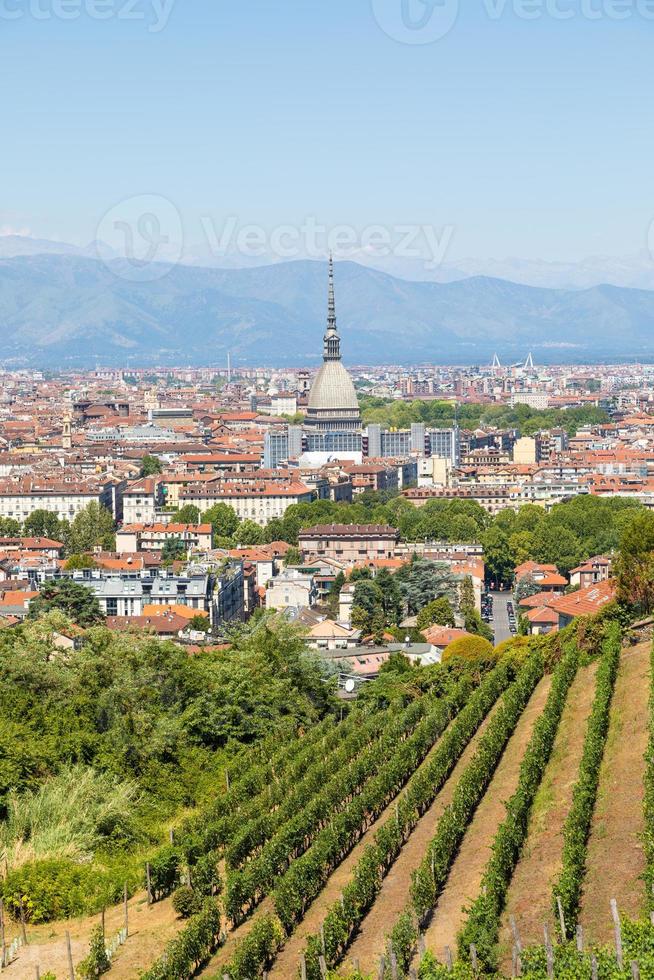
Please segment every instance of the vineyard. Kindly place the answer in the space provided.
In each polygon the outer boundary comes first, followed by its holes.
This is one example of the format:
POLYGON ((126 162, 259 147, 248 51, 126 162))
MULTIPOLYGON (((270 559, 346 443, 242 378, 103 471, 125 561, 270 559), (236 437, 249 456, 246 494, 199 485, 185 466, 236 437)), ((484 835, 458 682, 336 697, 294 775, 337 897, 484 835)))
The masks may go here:
MULTIPOLYGON (((652 643, 626 637, 619 624, 608 619, 589 628, 574 627, 482 668, 439 668, 424 688, 392 706, 362 703, 280 739, 264 739, 230 764, 224 786, 210 805, 188 817, 151 856, 144 875, 145 893, 129 902, 140 925, 122 939, 105 971, 107 976, 168 980, 197 976, 229 980, 420 977, 425 980, 485 977, 654 977, 654 928, 647 917, 654 908, 654 703, 651 697, 652 643), (160 939, 148 932, 147 920, 161 911, 160 939)), ((20 956, 5 968, 9 976, 34 976, 29 957, 20 956)), ((19 919, 21 894, 7 911, 19 919)), ((106 921, 119 921, 111 908, 106 921)))

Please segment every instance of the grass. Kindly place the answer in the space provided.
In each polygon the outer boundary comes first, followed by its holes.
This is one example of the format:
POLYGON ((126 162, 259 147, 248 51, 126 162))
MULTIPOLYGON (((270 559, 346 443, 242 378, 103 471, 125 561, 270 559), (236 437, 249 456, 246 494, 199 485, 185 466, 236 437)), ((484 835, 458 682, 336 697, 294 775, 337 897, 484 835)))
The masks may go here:
POLYGON ((7 801, 7 817, 0 827, 0 848, 12 869, 34 860, 66 858, 77 861, 89 861, 98 849, 129 847, 143 838, 135 813, 139 802, 137 785, 80 765, 68 767, 35 790, 9 794, 7 801))

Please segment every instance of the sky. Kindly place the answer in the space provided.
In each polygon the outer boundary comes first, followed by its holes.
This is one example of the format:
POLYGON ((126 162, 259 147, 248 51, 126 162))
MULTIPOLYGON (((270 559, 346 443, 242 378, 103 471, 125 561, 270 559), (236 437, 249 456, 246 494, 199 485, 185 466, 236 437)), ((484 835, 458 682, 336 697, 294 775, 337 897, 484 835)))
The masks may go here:
POLYGON ((343 0, 341 0, 0 0, 0 133, 0 229, 79 243, 128 235, 167 238, 170 248, 232 248, 235 241, 257 248, 322 248, 337 231, 360 242, 430 235, 448 262, 464 256, 575 261, 589 255, 629 255, 645 249, 654 212, 654 57, 654 0, 343 0))

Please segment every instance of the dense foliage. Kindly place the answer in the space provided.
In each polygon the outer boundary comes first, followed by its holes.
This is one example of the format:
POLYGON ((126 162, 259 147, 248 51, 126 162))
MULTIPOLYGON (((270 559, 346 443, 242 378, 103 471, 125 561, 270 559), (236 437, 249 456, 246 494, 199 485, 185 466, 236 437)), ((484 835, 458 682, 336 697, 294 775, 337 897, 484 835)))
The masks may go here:
POLYGON ((34 917, 43 920, 95 909, 104 895, 118 893, 124 881, 135 879, 133 864, 120 857, 141 850, 161 835, 162 825, 182 807, 194 806, 214 798, 224 783, 225 765, 247 747, 281 734, 291 738, 298 728, 312 725, 333 708, 333 682, 326 680, 320 661, 306 650, 298 631, 284 620, 268 617, 235 632, 231 651, 208 651, 194 659, 178 646, 146 636, 125 635, 96 626, 88 630, 81 650, 66 653, 55 646, 55 631, 67 623, 60 613, 53 613, 0 634, 0 799, 6 819, 2 832, 11 871, 2 888, 7 902, 19 891, 33 897, 34 917))
POLYGON ((364 424, 378 423, 385 427, 402 429, 410 428, 411 424, 422 422, 433 428, 452 428, 456 420, 461 428, 475 429, 485 425, 500 428, 515 428, 523 435, 532 435, 541 430, 555 427, 566 429, 570 435, 574 435, 579 427, 609 421, 608 416, 604 411, 593 406, 564 410, 553 409, 537 410, 525 405, 517 405, 512 408, 507 405, 489 405, 478 403, 455 404, 450 401, 389 401, 361 394, 359 398, 364 424))

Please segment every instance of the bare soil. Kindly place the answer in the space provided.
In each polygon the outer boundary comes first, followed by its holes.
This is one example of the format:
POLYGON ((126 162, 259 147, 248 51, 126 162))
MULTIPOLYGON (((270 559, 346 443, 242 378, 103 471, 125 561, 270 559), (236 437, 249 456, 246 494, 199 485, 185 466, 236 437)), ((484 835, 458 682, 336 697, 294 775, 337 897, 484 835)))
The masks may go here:
POLYGON ((621 913, 635 918, 644 911, 645 903, 645 887, 642 879, 645 869, 645 858, 643 845, 644 823, 643 801, 644 797, 645 756, 648 739, 648 701, 650 690, 650 642, 623 650, 611 712, 610 728, 601 772, 598 799, 592 823, 587 859, 587 868, 580 919, 589 941, 606 942, 612 939, 613 929, 610 914, 610 899, 615 898, 621 913))
POLYGON ((547 675, 537 686, 511 737, 489 787, 469 827, 425 935, 426 947, 442 958, 446 947, 456 950, 456 939, 465 919, 465 909, 477 896, 485 867, 490 857, 493 839, 506 813, 505 805, 517 787, 521 762, 535 724, 545 705, 551 684, 551 676, 547 675))
MULTIPOLYGON (((139 892, 128 902, 129 935, 126 943, 118 949, 107 977, 133 980, 163 952, 166 944, 183 926, 184 922, 175 915, 170 898, 148 907, 145 892, 139 892)), ((66 932, 70 932, 73 961, 75 968, 88 954, 91 931, 100 921, 100 915, 27 928, 28 945, 21 948, 17 958, 4 972, 7 977, 34 980, 37 965, 42 975, 49 970, 61 979, 69 977, 68 957, 66 943, 66 932)), ((122 904, 106 910, 105 927, 107 939, 112 938, 124 924, 123 908, 122 904)), ((17 935, 18 929, 12 925, 10 936, 17 935)))
POLYGON ((553 936, 554 920, 551 907, 553 885, 561 869, 564 824, 571 803, 574 786, 577 779, 587 725, 594 697, 597 667, 597 662, 580 670, 571 687, 554 744, 553 751, 533 806, 526 844, 509 889, 500 935, 502 950, 501 964, 506 973, 511 968, 512 935, 509 924, 510 916, 514 916, 524 944, 543 942, 543 923, 548 923, 553 936))

